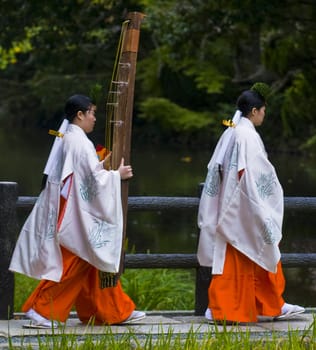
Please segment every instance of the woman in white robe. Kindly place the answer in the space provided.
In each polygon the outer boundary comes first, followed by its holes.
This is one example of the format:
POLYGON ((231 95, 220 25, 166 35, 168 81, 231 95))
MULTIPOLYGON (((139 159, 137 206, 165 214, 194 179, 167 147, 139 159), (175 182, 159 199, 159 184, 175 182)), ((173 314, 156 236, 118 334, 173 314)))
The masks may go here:
POLYGON ((198 223, 200 230, 198 250, 198 259, 201 266, 212 267, 212 279, 208 290, 209 302, 205 315, 209 321, 256 322, 259 315, 277 317, 291 316, 305 311, 302 307, 285 303, 282 296, 285 286, 285 282, 280 261, 279 243, 282 236, 283 204, 283 191, 274 168, 269 161, 261 138, 254 128, 262 124, 265 116, 265 100, 259 92, 253 89, 243 92, 236 102, 238 110, 234 118, 234 124, 224 132, 217 145, 208 166, 208 172, 201 197, 198 216, 198 223))
POLYGON ((117 170, 106 170, 105 161, 99 161, 94 146, 87 136, 94 128, 96 107, 88 97, 81 95, 74 95, 66 102, 65 113, 68 123, 63 123, 65 134, 55 141, 45 172, 47 176, 46 184, 22 229, 14 251, 9 270, 24 274, 42 281, 25 303, 22 309, 31 320, 31 327, 51 327, 53 321, 65 322, 74 304, 79 317, 84 322, 106 323, 110 324, 139 319, 146 315, 142 312, 136 311, 133 301, 123 292, 120 283, 115 287, 100 289, 98 270, 113 273, 118 273, 122 246, 123 223, 121 197, 121 180, 127 180, 133 176, 131 165, 124 165, 124 159, 117 170))

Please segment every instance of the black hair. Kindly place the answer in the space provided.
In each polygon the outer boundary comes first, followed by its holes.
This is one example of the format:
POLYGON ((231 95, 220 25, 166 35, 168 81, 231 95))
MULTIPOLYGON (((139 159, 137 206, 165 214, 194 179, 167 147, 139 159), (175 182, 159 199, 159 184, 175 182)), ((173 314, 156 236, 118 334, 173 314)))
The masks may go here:
POLYGON ((266 101, 262 95, 253 90, 246 90, 241 94, 237 100, 237 107, 241 112, 244 117, 247 117, 253 108, 259 109, 264 106, 266 105, 266 101))
POLYGON ((86 112, 86 111, 90 109, 93 104, 92 99, 84 95, 77 94, 72 96, 66 101, 64 112, 65 110, 65 116, 71 123, 78 111, 86 112))
MULTIPOLYGON (((90 98, 84 95, 77 94, 72 96, 66 101, 65 108, 64 107, 65 117, 70 121, 68 122, 72 122, 78 111, 87 112, 85 111, 89 110, 94 103, 93 102, 90 98)), ((41 191, 45 188, 47 181, 48 176, 45 173, 42 178, 41 189, 41 191)))

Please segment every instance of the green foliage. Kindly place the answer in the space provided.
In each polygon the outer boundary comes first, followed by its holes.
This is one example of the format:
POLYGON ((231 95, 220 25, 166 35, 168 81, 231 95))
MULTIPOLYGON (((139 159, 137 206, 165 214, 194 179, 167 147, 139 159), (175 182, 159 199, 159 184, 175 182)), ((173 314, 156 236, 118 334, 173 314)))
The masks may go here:
POLYGON ((73 93, 89 94, 91 86, 97 84, 102 86, 102 95, 106 94, 110 81, 121 24, 127 11, 141 11, 147 15, 142 24, 136 79, 135 104, 136 122, 142 123, 143 130, 153 128, 166 139, 174 133, 186 135, 208 126, 208 115, 219 115, 224 104, 233 104, 241 91, 249 88, 258 80, 270 85, 277 99, 268 104, 270 115, 277 116, 281 113, 282 123, 278 128, 268 128, 265 139, 276 140, 284 144, 290 136, 297 143, 304 142, 316 134, 311 119, 315 110, 315 98, 310 91, 315 91, 316 23, 313 2, 284 1, 270 3, 263 0, 224 0, 219 2, 199 0, 128 0, 124 1, 102 0, 85 1, 81 0, 70 0, 58 5, 53 1, 27 1, 13 0, 1 2, 2 12, 6 14, 0 23, 0 90, 1 98, 0 121, 18 126, 44 125, 60 111, 66 98, 73 93), (169 99, 170 104, 163 103, 164 116, 153 110, 147 100, 153 98, 169 99), (153 116, 144 116, 144 110, 148 110, 153 116), (143 118, 138 120, 139 105, 143 118))
POLYGON ((278 30, 275 34, 272 30, 271 33, 267 34, 267 38, 265 40, 265 48, 263 52, 263 59, 265 64, 272 70, 281 75, 285 75, 288 71, 292 64, 293 58, 297 52, 297 48, 295 44, 295 37, 289 36, 284 36, 280 34, 278 30))
POLYGON ((219 72, 219 70, 213 65, 209 63, 201 63, 200 65, 196 65, 196 61, 189 66, 185 72, 187 75, 195 77, 196 87, 198 89, 205 89, 209 95, 210 94, 221 93, 224 87, 224 83, 228 80, 228 77, 219 72))
POLYGON ((137 70, 137 74, 136 78, 140 85, 142 92, 143 100, 150 96, 161 96, 163 93, 160 80, 159 79, 162 61, 161 63, 161 49, 156 49, 158 50, 153 50, 151 55, 143 58, 138 64, 137 70))
POLYGON ((0 45, 0 70, 4 70, 11 64, 16 64, 18 61, 18 57, 22 54, 29 53, 33 48, 31 41, 34 36, 37 35, 40 29, 36 27, 30 28, 25 28, 25 37, 18 41, 13 41, 10 48, 6 49, 0 45))
POLYGON ((316 132, 316 126, 314 122, 315 118, 314 113, 316 106, 315 91, 310 79, 313 77, 306 78, 303 73, 298 73, 295 77, 291 86, 287 88, 284 94, 284 101, 282 105, 281 114, 283 125, 283 131, 286 136, 293 136, 296 132, 304 137, 316 132))
POLYGON ((202 129, 212 124, 213 123, 210 114, 206 112, 195 112, 179 106, 164 98, 149 98, 143 102, 140 107, 141 113, 139 116, 141 118, 145 118, 148 120, 153 121, 163 129, 161 130, 173 130, 177 132, 183 132, 202 129))
POLYGON ((315 135, 308 139, 301 145, 301 149, 302 151, 306 151, 314 156, 316 153, 316 133, 315 135))
MULTIPOLYGON (((150 31, 152 31, 155 42, 158 47, 154 54, 159 56, 160 65, 166 65, 173 71, 192 77, 196 83, 195 89, 200 89, 204 90, 208 93, 219 93, 223 91, 224 83, 228 77, 229 65, 226 63, 232 53, 224 40, 213 32, 209 24, 203 22, 213 20, 206 16, 208 8, 214 8, 214 6, 198 1, 196 5, 188 1, 180 2, 159 0, 161 1, 149 3, 146 11, 148 14, 147 25, 150 31), (205 32, 205 28, 211 29, 205 32), (163 15, 168 12, 168 16, 163 15), (195 18, 199 18, 198 22, 195 18)), ((214 10, 214 17, 217 15, 214 10)))
POLYGON ((121 278, 122 285, 125 292, 130 296, 137 306, 138 309, 145 310, 190 310, 194 309, 194 277, 190 271, 184 270, 154 269, 127 269, 121 278))
MULTIPOLYGON (((287 111, 282 113, 283 123, 280 128, 268 128, 267 139, 282 141, 282 136, 290 136, 298 139, 300 135, 312 135, 315 131, 305 125, 298 129, 293 128, 293 118, 305 122, 305 118, 301 114, 298 119, 287 105, 288 97, 282 98, 284 91, 295 84, 293 77, 297 70, 301 70, 305 76, 309 75, 313 65, 313 59, 316 55, 315 48, 315 29, 314 12, 311 7, 312 3, 286 2, 286 17, 284 12, 285 2, 280 2, 271 4, 264 1, 225 1, 221 2, 189 1, 167 1, 159 0, 146 2, 148 9, 148 25, 156 40, 156 45, 169 55, 160 55, 161 63, 167 65, 174 71, 193 77, 195 82, 195 89, 205 91, 213 101, 210 112, 219 112, 220 105, 230 100, 229 85, 235 86, 234 94, 236 99, 240 90, 248 88, 257 80, 266 82, 273 86, 273 94, 278 96, 278 101, 283 105, 269 104, 269 115, 277 116, 280 110, 287 111), (293 18, 295 25, 291 24, 288 18, 293 18), (168 16, 163 15, 168 12, 168 16)), ((307 96, 301 90, 299 103, 304 104, 307 115, 312 115, 314 110, 307 96)), ((172 101, 172 95, 167 97, 172 101)))
POLYGON ((122 8, 120 2, 115 2, 116 10, 113 11, 114 2, 109 0, 89 1, 71 0, 57 6, 54 1, 47 1, 43 4, 35 1, 29 1, 20 6, 18 0, 2 4, 6 16, 0 24, 0 65, 4 68, 0 72, 0 91, 3 101, 0 113, 0 119, 10 115, 15 119, 14 124, 19 125, 23 124, 33 128, 36 123, 43 124, 57 114, 62 108, 67 97, 74 93, 83 93, 88 95, 91 86, 97 84, 108 87, 113 65, 113 59, 120 30, 122 8))

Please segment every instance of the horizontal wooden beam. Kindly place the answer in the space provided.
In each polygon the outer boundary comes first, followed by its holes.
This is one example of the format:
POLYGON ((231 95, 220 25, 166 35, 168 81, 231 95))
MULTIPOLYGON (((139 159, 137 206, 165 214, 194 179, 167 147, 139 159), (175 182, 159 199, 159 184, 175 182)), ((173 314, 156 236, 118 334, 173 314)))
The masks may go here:
MULTIPOLYGON (((192 268, 196 268, 200 267, 197 258, 196 254, 127 254, 125 260, 125 264, 126 268, 144 268, 148 269, 155 268, 179 268, 183 269, 192 268)), ((297 267, 316 267, 316 253, 283 253, 281 256, 282 265, 286 268, 297 267)))
MULTIPOLYGON (((197 210, 199 205, 199 197, 174 197, 152 196, 132 196, 128 198, 128 209, 132 211, 144 211, 167 210, 197 210)), ((285 197, 284 200, 285 210, 305 211, 316 211, 316 197, 285 197)), ((38 197, 27 197, 19 196, 17 202, 17 208, 31 209, 31 208, 35 203, 38 197)))

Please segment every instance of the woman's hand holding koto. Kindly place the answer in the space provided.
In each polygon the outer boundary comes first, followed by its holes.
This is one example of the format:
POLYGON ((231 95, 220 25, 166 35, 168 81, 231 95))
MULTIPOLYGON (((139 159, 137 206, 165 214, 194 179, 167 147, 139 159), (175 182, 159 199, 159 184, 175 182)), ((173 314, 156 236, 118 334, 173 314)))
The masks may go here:
POLYGON ((132 167, 129 165, 124 165, 124 158, 122 158, 120 165, 118 169, 119 173, 120 171, 121 179, 124 180, 131 178, 133 176, 132 167))
POLYGON ((111 151, 109 152, 105 155, 105 157, 103 161, 103 166, 105 170, 110 170, 111 168, 111 157, 112 153, 111 151))

